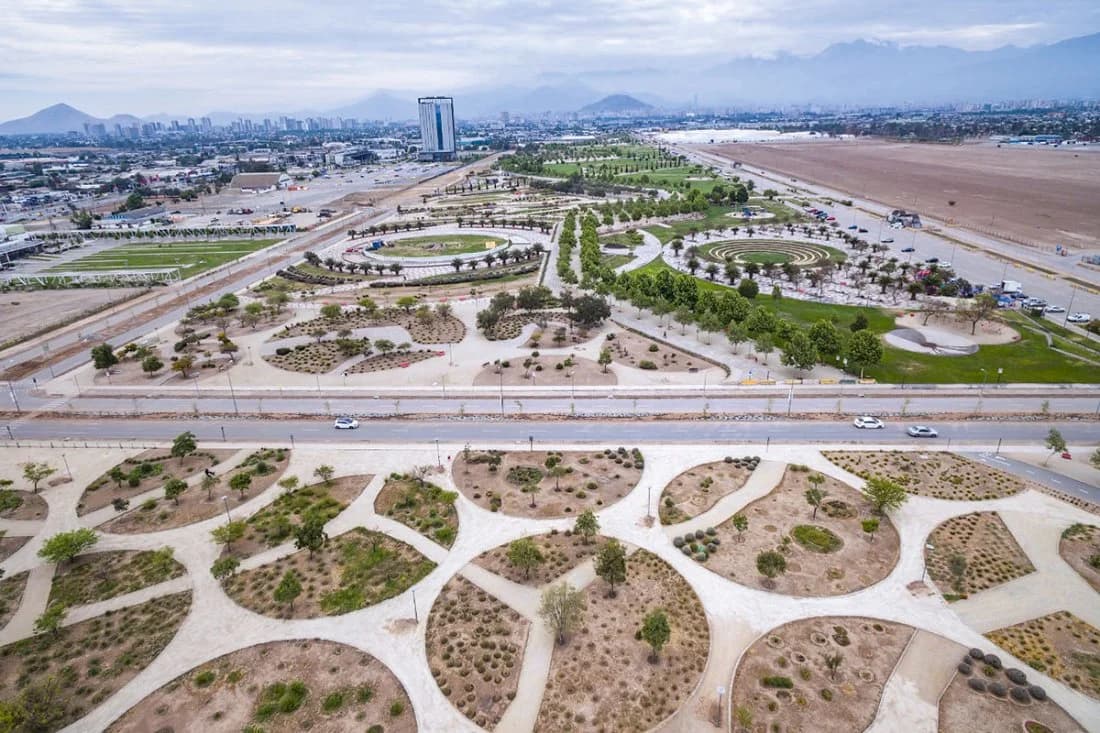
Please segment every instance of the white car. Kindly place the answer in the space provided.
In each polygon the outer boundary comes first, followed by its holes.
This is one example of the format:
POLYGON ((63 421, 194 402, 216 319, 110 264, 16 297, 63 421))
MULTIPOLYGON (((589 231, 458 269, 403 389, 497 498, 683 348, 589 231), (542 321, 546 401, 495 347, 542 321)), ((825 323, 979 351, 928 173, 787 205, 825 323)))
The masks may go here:
POLYGON ((1071 314, 1067 317, 1067 321, 1073 323, 1088 323, 1092 320, 1090 314, 1085 313, 1081 312, 1071 314))
POLYGON ((884 428, 884 424, 880 419, 867 415, 856 417, 853 424, 856 428, 865 429, 880 429, 884 428))
POLYGON ((334 429, 356 429, 360 426, 358 420, 350 417, 337 417, 334 423, 334 429))
POLYGON ((1066 309, 1062 306, 1058 305, 1049 305, 1044 308, 1045 313, 1064 313, 1066 309))
POLYGON ((934 429, 930 427, 919 425, 911 426, 907 429, 907 434, 912 437, 920 437, 933 438, 938 437, 938 432, 934 429))

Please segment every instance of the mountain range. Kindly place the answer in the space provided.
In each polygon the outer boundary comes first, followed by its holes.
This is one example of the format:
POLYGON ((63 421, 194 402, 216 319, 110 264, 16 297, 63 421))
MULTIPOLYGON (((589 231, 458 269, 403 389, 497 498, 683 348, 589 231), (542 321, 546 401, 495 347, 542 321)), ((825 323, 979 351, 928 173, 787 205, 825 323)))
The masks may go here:
MULTIPOLYGON (((835 44, 810 57, 782 53, 773 58, 737 58, 708 66, 688 62, 673 68, 604 69, 574 74, 555 72, 535 76, 529 85, 490 86, 457 91, 429 90, 433 93, 452 93, 459 118, 472 119, 496 116, 503 111, 528 116, 577 112, 583 115, 645 112, 647 107, 671 112, 689 109, 760 109, 790 105, 883 106, 1045 99, 1100 99, 1100 33, 1027 48, 1007 46, 987 51, 970 51, 944 46, 907 46, 862 40, 835 44)), ((205 114, 219 124, 242 117, 253 119, 316 116, 354 117, 358 119, 403 121, 416 119, 416 92, 380 91, 338 108, 258 113, 215 111, 205 114)), ((85 122, 128 125, 141 120, 128 114, 99 119, 62 103, 23 118, 0 124, 0 134, 32 134, 81 130, 85 122)), ((172 115, 155 115, 145 119, 173 119, 172 115)))

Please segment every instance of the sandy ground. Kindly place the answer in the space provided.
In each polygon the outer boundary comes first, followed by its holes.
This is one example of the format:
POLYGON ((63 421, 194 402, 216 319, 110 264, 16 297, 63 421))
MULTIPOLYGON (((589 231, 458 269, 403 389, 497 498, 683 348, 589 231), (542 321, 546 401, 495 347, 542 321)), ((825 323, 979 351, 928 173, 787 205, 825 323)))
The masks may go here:
MULTIPOLYGON (((1002 699, 988 693, 980 693, 968 688, 965 676, 956 675, 941 697, 939 728, 940 733, 995 733, 1024 730, 1023 725, 1026 721, 1035 721, 1058 733, 1084 733, 1084 729, 1070 716, 1054 703, 1049 700, 1022 705, 1007 698, 1002 699)), ((1003 675, 998 675, 1002 684, 1006 684, 1003 675)))
POLYGON ((996 512, 976 512, 949 519, 934 530, 929 536, 925 546, 925 554, 929 577, 943 593, 977 593, 1033 572, 1034 567, 996 512), (955 589, 955 579, 949 569, 949 558, 956 554, 962 555, 968 562, 957 591, 955 589))
POLYGON ((136 288, 115 288, 111 289, 79 289, 26 292, 10 292, 0 294, 0 323, 4 323, 0 338, 0 342, 21 339, 43 329, 76 319, 108 305, 124 301, 142 294, 143 290, 136 288))
POLYGON ((898 316, 895 321, 898 326, 904 328, 911 328, 932 334, 945 334, 955 338, 950 341, 943 341, 943 343, 969 343, 981 345, 990 345, 1011 343, 1020 340, 1020 334, 1008 325, 994 321, 984 320, 979 322, 974 334, 971 334, 971 326, 969 322, 950 317, 935 316, 929 319, 927 327, 923 325, 924 318, 920 313, 908 312, 898 316))
POLYGON ((1019 241, 1040 243, 1052 247, 1057 244, 1091 247, 1100 236, 1100 221, 1095 217, 1096 201, 1100 200, 1100 155, 1044 148, 999 148, 984 144, 955 146, 869 141, 774 145, 742 144, 711 147, 710 152, 840 190, 970 228, 1019 241), (1021 204, 1020 191, 1028 191, 1026 204, 1021 204))
POLYGON ((987 633, 986 637, 1006 651, 1095 700, 1100 700, 1100 677, 1095 672, 1095 665, 1100 653, 1100 630, 1067 611, 1062 611, 987 633))

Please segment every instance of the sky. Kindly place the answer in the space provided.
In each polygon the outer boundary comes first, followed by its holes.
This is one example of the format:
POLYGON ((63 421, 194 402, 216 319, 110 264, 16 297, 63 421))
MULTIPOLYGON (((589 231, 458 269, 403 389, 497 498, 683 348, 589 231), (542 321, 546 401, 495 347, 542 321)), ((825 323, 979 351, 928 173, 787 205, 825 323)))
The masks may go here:
POLYGON ((833 43, 862 39, 985 50, 1008 44, 1025 46, 1100 32, 1100 4, 1094 0, 874 0, 528 0, 521 2, 498 0, 230 0, 7 0, 0 15, 0 119, 19 117, 61 101, 94 115, 167 113, 197 115, 222 108, 250 112, 326 109, 347 104, 382 89, 414 94, 448 93, 507 84, 534 85, 541 75, 717 64, 737 57, 816 53, 833 43))

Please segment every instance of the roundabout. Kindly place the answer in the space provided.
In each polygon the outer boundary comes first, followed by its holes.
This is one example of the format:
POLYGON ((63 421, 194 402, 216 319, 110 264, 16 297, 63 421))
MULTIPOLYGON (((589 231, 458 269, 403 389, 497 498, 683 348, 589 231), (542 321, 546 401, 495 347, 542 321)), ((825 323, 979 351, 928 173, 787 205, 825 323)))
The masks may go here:
POLYGON ((706 245, 700 248, 700 256, 706 260, 720 263, 731 262, 741 265, 752 263, 760 265, 772 264, 781 265, 790 263, 799 267, 819 267, 829 262, 840 262, 846 259, 845 254, 834 248, 819 244, 799 241, 771 240, 755 240, 724 241, 706 245))

